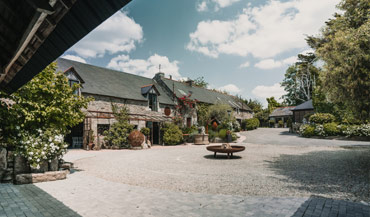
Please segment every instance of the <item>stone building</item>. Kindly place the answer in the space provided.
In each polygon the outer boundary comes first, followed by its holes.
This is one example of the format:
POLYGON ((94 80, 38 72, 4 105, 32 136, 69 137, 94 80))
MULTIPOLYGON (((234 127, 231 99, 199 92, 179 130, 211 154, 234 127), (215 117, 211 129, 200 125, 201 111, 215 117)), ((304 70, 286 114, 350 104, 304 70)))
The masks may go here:
POLYGON ((292 110, 296 107, 294 106, 288 106, 286 107, 279 107, 274 109, 269 116, 269 120, 271 120, 275 121, 275 127, 276 127, 279 120, 283 121, 284 125, 284 127, 287 127, 286 121, 289 119, 293 120, 293 114, 292 110))
MULTIPOLYGON (((304 116, 308 114, 312 114, 314 113, 314 109, 312 101, 312 99, 311 99, 297 106, 292 110, 293 112, 293 121, 296 123, 302 123, 304 118, 306 117, 304 116)), ((307 119, 306 121, 308 121, 307 119)))
POLYGON ((166 122, 172 121, 173 112, 175 103, 171 99, 158 85, 155 80, 148 78, 100 67, 59 58, 57 61, 58 65, 58 70, 65 72, 71 84, 76 83, 81 83, 82 87, 77 93, 87 97, 93 97, 94 101, 90 102, 86 111, 87 115, 85 121, 71 130, 71 135, 65 139, 74 147, 86 147, 88 135, 88 131, 93 130, 95 138, 94 143, 99 146, 103 144, 103 132, 108 129, 115 120, 113 116, 111 105, 113 103, 119 106, 126 105, 129 111, 130 123, 138 129, 148 126, 151 130, 151 140, 153 144, 161 144, 160 137, 160 125, 166 122))
MULTIPOLYGON (((115 121, 111 107, 112 103, 120 106, 125 105, 129 110, 129 115, 130 123, 138 129, 145 127, 151 128, 150 137, 152 144, 162 144, 160 130, 162 124, 166 122, 172 122, 176 112, 176 106, 180 97, 188 96, 193 100, 208 104, 214 104, 218 103, 230 105, 234 110, 234 115, 239 122, 245 119, 252 118, 253 114, 251 109, 236 97, 207 89, 193 86, 192 81, 185 82, 181 82, 166 78, 162 72, 157 73, 153 79, 118 71, 73 61, 61 58, 57 60, 58 66, 58 70, 64 72, 68 78, 71 85, 78 82, 83 87, 75 93, 87 97, 93 97, 94 101, 90 102, 86 111, 86 117, 84 122, 73 128, 70 135, 65 139, 74 147, 81 147, 86 148, 88 135, 89 130, 93 130, 95 138, 94 143, 100 147, 104 142, 103 132, 109 129, 110 125, 115 121)), ((184 121, 183 125, 189 127, 197 124, 197 116, 194 109, 184 114, 184 121)))

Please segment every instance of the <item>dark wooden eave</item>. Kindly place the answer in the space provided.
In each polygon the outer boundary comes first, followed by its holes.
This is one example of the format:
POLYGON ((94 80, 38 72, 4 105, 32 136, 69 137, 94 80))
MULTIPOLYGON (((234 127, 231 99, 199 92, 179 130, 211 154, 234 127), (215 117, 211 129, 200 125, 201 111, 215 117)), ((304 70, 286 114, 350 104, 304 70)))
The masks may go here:
POLYGON ((27 0, 0 0, 0 89, 8 93, 14 92, 30 80, 43 69, 105 20, 127 4, 131 0, 27 0))

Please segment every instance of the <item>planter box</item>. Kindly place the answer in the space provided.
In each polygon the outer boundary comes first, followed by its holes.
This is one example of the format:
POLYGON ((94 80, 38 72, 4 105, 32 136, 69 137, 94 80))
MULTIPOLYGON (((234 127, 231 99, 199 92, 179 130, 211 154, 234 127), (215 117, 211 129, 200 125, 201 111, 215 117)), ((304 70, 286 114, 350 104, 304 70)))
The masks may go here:
POLYGON ((198 135, 194 135, 194 144, 197 145, 207 145, 209 144, 208 135, 209 134, 196 134, 198 135))
POLYGON ((56 171, 41 173, 21 174, 16 175, 15 178, 15 183, 18 184, 27 184, 43 182, 61 180, 66 179, 67 173, 69 173, 68 169, 63 171, 56 171))

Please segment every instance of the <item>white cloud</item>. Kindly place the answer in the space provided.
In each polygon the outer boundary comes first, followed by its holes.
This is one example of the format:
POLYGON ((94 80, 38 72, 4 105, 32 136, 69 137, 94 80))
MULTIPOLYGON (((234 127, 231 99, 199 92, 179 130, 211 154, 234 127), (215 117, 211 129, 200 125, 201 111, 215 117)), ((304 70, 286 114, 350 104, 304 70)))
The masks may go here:
POLYGON ((250 66, 250 61, 249 63, 248 61, 244 63, 239 66, 241 68, 246 68, 250 66))
POLYGON ((280 61, 276 61, 273 59, 264 59, 266 60, 262 60, 256 63, 254 66, 261 69, 269 69, 278 68, 282 66, 282 63, 280 61))
POLYGON ((228 84, 222 87, 218 88, 221 91, 225 91, 229 93, 234 93, 232 94, 240 93, 241 91, 241 89, 235 85, 233 84, 228 84))
POLYGON ((175 79, 183 79, 180 74, 178 64, 179 62, 175 60, 171 62, 166 56, 162 56, 155 54, 146 59, 132 59, 127 55, 120 55, 116 57, 112 58, 107 67, 110 68, 122 71, 129 73, 138 75, 151 78, 159 71, 159 64, 161 64, 161 72, 164 72, 166 77, 170 75, 175 79))
POLYGON ((204 1, 200 2, 197 6, 197 11, 200 12, 207 11, 208 10, 207 3, 206 1, 204 1))
POLYGON ((201 12, 206 11, 208 10, 208 6, 210 5, 215 9, 213 10, 217 11, 221 8, 224 8, 230 6, 235 3, 241 1, 239 0, 203 0, 203 1, 197 4, 197 11, 201 12))
POLYGON ((78 56, 72 55, 65 55, 60 58, 62 58, 71 60, 83 63, 86 63, 86 60, 78 56))
POLYGON ((270 58, 293 49, 298 49, 306 47, 305 35, 317 34, 319 30, 335 11, 335 6, 340 0, 304 0, 286 1, 282 2, 275 0, 270 0, 265 5, 245 8, 242 13, 232 20, 212 20, 202 21, 198 23, 196 31, 190 34, 190 41, 187 46, 188 50, 202 53, 205 55, 216 58, 220 54, 230 54, 244 56, 251 54, 255 57, 262 58, 270 58))
POLYGON ((253 94, 258 97, 264 99, 270 97, 275 97, 276 100, 280 101, 282 100, 279 100, 281 96, 285 94, 287 92, 285 92, 283 87, 281 87, 279 83, 277 83, 271 86, 267 86, 261 85, 257 86, 252 90, 252 94, 253 94))
POLYGON ((266 59, 260 61, 255 64, 254 66, 260 69, 272 69, 276 68, 285 67, 285 66, 295 64, 293 63, 297 62, 297 58, 296 56, 292 56, 282 60, 266 59))
POLYGON ((78 55, 86 58, 88 57, 92 58, 104 56, 106 52, 107 53, 114 54, 118 52, 129 52, 137 47, 135 44, 141 42, 143 38, 143 32, 142 27, 124 13, 119 11, 104 22, 75 45, 68 51, 74 52, 78 55))

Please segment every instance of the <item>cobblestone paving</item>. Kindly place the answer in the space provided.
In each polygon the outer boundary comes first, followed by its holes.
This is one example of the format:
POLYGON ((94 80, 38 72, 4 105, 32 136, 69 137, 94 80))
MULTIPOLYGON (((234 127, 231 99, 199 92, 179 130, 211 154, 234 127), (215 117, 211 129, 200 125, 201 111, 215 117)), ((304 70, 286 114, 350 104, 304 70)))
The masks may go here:
POLYGON ((340 200, 336 200, 320 197, 312 197, 304 202, 298 210, 294 213, 293 217, 303 217, 301 216, 308 217, 312 216, 331 217, 343 216, 364 217, 370 217, 370 206, 363 203, 357 203, 346 201, 340 200))
POLYGON ((46 217, 75 217, 80 216, 76 212, 72 210, 56 199, 39 188, 33 185, 24 185, 0 184, 0 217, 46 217))

